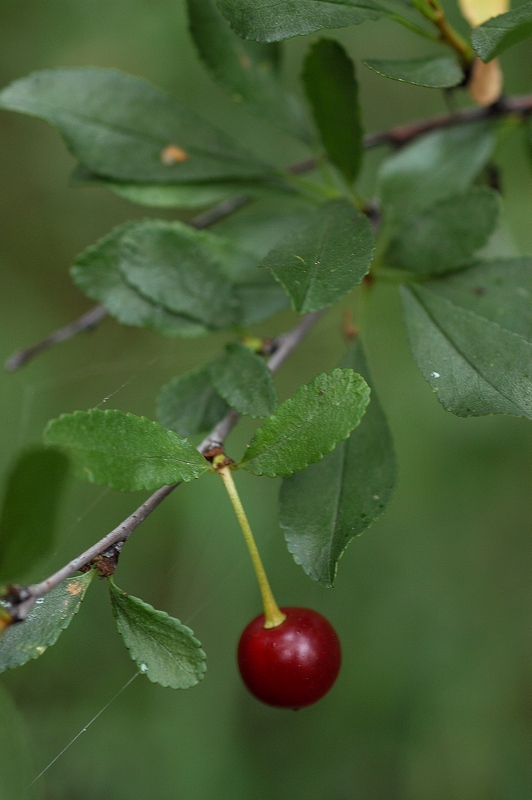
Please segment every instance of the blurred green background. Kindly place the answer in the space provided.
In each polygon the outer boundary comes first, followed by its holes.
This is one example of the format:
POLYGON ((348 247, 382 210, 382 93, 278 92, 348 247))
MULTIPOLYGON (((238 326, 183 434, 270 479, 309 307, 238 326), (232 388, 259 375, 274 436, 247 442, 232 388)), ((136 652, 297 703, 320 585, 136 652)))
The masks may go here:
MULTIPOLYGON (((27 784, 101 711, 100 715, 34 786, 35 796, 49 800, 215 800, 529 800, 531 792, 530 569, 531 423, 512 418, 458 419, 443 411, 410 358, 394 290, 376 287, 367 336, 375 382, 394 433, 400 469, 399 485, 386 516, 347 550, 333 591, 311 583, 287 553, 276 517, 277 481, 241 475, 238 482, 279 603, 311 605, 332 619, 344 644, 344 665, 335 689, 317 705, 297 713, 272 710, 251 699, 239 682, 233 653, 241 630, 260 607, 249 560, 220 482, 211 477, 178 490, 136 533, 126 547, 116 577, 117 585, 180 618, 194 629, 209 656, 207 679, 188 693, 163 689, 139 677, 116 697, 135 671, 113 625, 104 581, 95 583, 70 628, 42 658, 1 677, 26 720, 34 760, 27 784)), ((66 272, 76 254, 122 220, 160 215, 131 205, 98 188, 69 188, 73 162, 56 133, 39 121, 3 112, 0 119, 1 290, 1 361, 92 307, 71 283, 66 272)), ((1 0, 0 5, 0 86, 43 67, 92 65, 116 67, 151 80, 258 151, 283 164, 306 155, 297 144, 231 103, 195 59, 181 0, 1 0)), ((154 418, 157 389, 172 377, 216 354, 224 337, 171 341, 106 320, 99 328, 47 353, 14 375, 0 374, 0 476, 3 480, 21 448, 38 441, 49 417, 102 404, 154 418)), ((428 54, 431 46, 398 27, 383 21, 337 32, 357 62, 366 130, 375 131, 406 120, 446 111, 442 93, 386 81, 360 65, 360 58, 428 54)), ((137 506, 144 495, 122 495, 71 480, 62 512, 59 549, 39 573, 44 576, 110 530, 137 506)), ((516 133, 498 157, 506 195, 505 234, 519 252, 532 253, 532 175, 523 138, 516 133)), ((316 373, 334 366, 342 354, 339 312, 330 311, 276 381, 282 398, 316 373)), ((527 41, 502 57, 508 93, 531 91, 532 49, 527 41)), ((294 88, 308 37, 286 43, 286 78, 294 88)), ((230 452, 239 453, 253 427, 244 423, 230 441, 230 452)), ((288 314, 261 326, 260 332, 276 332, 292 324, 288 314)), ((369 157, 366 186, 383 151, 369 157)))

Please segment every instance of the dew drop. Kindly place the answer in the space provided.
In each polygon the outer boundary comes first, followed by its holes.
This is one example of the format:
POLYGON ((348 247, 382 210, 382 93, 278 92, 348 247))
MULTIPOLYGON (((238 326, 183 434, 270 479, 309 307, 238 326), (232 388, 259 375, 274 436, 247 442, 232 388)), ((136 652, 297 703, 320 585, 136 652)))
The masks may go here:
POLYGON ((143 664, 140 664, 139 669, 141 673, 145 673, 148 671, 148 667, 145 663, 141 663, 143 664))
POLYGON ((44 598, 41 597, 41 598, 36 599, 35 604, 42 604, 44 602, 44 598))
POLYGON ((431 377, 434 378, 438 378, 440 377, 440 373, 434 371, 431 373, 431 377))

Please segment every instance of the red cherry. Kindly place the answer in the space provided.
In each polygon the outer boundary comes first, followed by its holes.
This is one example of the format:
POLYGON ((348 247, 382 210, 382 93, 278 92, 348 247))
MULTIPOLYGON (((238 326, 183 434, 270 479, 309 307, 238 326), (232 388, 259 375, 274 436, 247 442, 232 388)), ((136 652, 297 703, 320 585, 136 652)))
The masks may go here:
POLYGON ((264 629, 264 615, 260 615, 250 622, 243 632, 239 642, 237 656, 240 673, 247 688, 257 699, 272 706, 296 709, 315 703, 328 692, 336 680, 341 664, 341 651, 339 639, 334 629, 327 619, 317 612, 306 608, 291 607, 280 609, 288 617, 280 626, 264 629))

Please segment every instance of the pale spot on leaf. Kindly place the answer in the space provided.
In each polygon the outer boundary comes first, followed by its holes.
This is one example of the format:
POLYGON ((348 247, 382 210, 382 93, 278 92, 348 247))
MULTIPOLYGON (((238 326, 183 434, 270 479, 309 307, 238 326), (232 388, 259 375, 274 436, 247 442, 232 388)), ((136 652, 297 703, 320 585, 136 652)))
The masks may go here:
POLYGON ((189 156, 183 149, 175 145, 169 145, 161 151, 161 162, 166 165, 170 166, 177 163, 181 163, 187 160, 189 156))

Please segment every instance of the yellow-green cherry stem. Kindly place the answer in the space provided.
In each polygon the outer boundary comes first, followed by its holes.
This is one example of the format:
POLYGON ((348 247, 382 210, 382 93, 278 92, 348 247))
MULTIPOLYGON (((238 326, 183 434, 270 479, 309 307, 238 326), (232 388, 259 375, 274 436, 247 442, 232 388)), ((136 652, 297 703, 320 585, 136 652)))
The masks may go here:
POLYGON ((260 588, 264 612, 264 628, 269 629, 277 627, 285 621, 286 615, 279 609, 272 592, 249 523, 233 480, 230 468, 223 464, 224 456, 214 458, 213 463, 222 479, 234 509, 248 548, 260 588))

